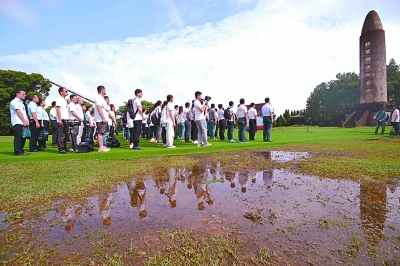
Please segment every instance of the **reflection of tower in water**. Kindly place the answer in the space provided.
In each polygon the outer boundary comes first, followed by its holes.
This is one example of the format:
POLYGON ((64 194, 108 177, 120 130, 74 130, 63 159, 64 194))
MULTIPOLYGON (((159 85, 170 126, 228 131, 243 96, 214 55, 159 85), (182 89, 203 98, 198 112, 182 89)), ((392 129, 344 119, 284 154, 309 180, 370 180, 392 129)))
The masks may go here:
POLYGON ((378 182, 368 181, 361 181, 360 186, 360 205, 361 227, 364 232, 367 236, 368 242, 373 245, 377 245, 382 235, 385 225, 387 209, 386 202, 386 192, 387 190, 386 185, 378 182))

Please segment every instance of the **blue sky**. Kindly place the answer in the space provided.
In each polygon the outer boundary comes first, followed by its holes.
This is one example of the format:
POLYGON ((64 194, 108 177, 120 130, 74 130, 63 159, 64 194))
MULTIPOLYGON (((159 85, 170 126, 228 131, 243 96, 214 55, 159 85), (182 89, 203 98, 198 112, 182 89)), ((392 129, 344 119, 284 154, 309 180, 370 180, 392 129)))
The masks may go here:
MULTIPOLYGON (((269 96, 278 115, 286 109, 295 110, 304 108, 306 100, 316 85, 334 78, 338 72, 359 72, 358 49, 359 38, 365 17, 370 10, 375 9, 380 16, 386 33, 387 61, 394 57, 400 63, 400 1, 342 0, 218 0, 188 1, 160 0, 126 1, 122 0, 106 1, 82 0, 0 0, 0 69, 9 69, 40 74, 90 98, 95 98, 97 84, 105 85, 112 102, 118 106, 128 99, 134 97, 133 92, 138 87, 144 91, 143 99, 150 101, 163 100, 168 93, 173 94, 177 105, 193 98, 196 89, 212 96, 213 102, 227 104, 230 99, 237 103, 242 96, 248 102, 261 102, 265 97, 269 96)), ((48 99, 48 103, 58 97, 54 87, 48 99)))

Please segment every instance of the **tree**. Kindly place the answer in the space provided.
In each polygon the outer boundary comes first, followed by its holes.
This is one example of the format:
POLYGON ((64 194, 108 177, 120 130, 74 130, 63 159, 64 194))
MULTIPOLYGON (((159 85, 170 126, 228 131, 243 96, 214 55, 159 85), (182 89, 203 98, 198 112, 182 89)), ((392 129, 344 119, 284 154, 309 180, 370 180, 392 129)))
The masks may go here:
POLYGON ((387 66, 387 83, 388 97, 388 101, 391 103, 395 103, 398 105, 400 102, 400 66, 396 64, 395 60, 393 59, 392 58, 387 66))
POLYGON ((28 74, 24 72, 15 71, 9 70, 0 70, 0 135, 10 134, 12 129, 11 125, 10 112, 10 103, 15 97, 15 90, 18 89, 24 90, 27 94, 36 94, 41 99, 45 99, 49 94, 51 84, 45 81, 42 75, 36 73, 28 74))

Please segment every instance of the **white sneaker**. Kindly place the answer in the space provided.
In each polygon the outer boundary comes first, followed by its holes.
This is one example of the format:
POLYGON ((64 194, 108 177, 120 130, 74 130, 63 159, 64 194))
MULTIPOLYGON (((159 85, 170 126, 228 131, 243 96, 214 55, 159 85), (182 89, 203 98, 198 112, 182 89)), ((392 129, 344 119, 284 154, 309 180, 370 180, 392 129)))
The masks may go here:
POLYGON ((131 144, 128 146, 132 149, 133 148, 133 144, 131 144))
POLYGON ((167 146, 167 148, 176 148, 176 146, 172 145, 171 146, 167 146))
POLYGON ((191 143, 195 144, 198 144, 198 141, 196 140, 191 143))
POLYGON ((204 145, 203 144, 199 144, 196 146, 200 147, 204 145))
POLYGON ((103 147, 101 150, 99 147, 98 152, 106 152, 110 151, 110 149, 103 147))
POLYGON ((210 143, 205 143, 207 144, 203 144, 203 146, 212 146, 212 144, 210 143))

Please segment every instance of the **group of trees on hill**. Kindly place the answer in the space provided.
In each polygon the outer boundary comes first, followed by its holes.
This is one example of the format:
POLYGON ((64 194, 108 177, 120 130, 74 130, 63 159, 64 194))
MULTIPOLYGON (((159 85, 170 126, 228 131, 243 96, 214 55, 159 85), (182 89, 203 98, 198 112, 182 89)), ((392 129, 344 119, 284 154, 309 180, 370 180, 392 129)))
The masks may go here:
POLYGON ((42 75, 36 73, 28 74, 24 72, 8 70, 0 70, 0 135, 5 135, 9 134, 12 129, 10 119, 10 103, 15 97, 15 90, 18 89, 24 90, 27 94, 36 94, 41 99, 45 99, 49 94, 51 84, 45 81, 42 75))

